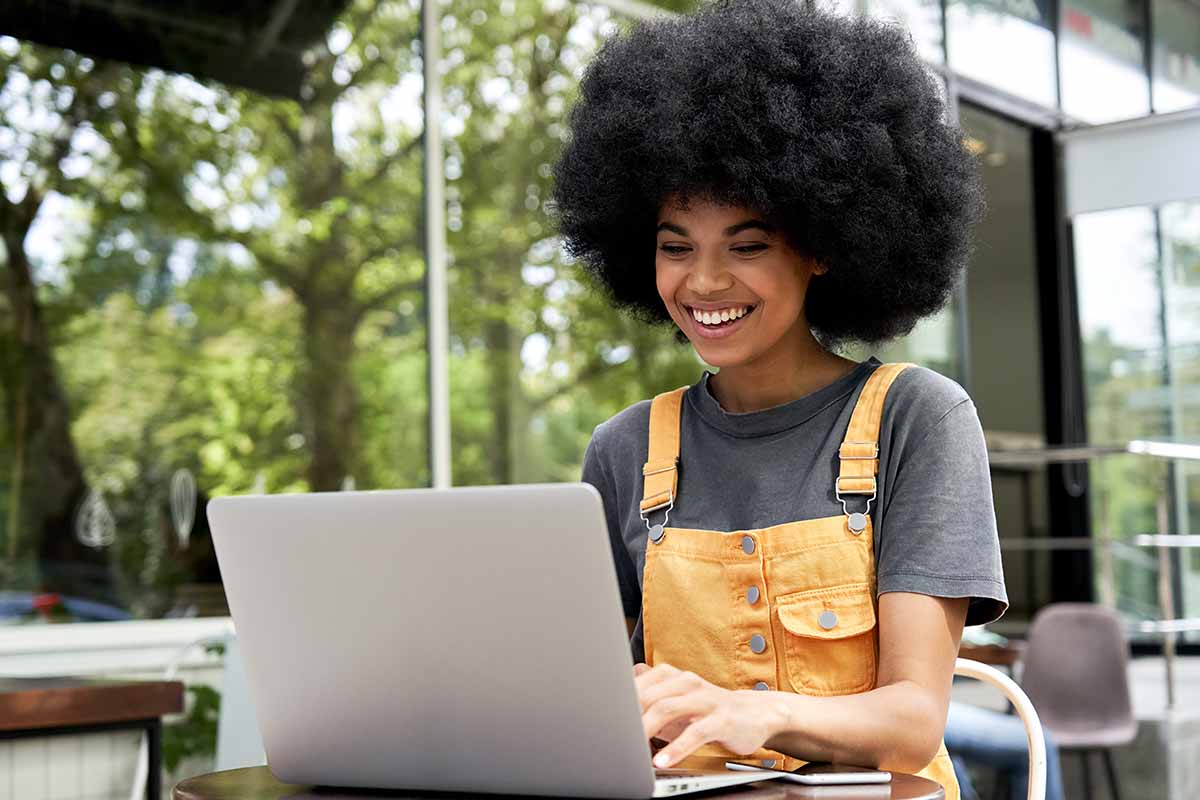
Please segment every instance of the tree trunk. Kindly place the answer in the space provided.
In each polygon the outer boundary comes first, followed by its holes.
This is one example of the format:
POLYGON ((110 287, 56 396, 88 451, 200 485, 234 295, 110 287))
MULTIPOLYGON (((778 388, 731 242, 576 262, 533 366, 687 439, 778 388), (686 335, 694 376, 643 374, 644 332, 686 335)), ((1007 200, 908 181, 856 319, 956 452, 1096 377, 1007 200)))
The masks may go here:
POLYGON ((514 482, 515 468, 515 421, 519 412, 514 405, 521 398, 516 383, 520 374, 519 352, 514 345, 515 333, 505 319, 490 319, 484 323, 484 337, 488 362, 488 395, 493 418, 491 441, 488 454, 492 479, 499 484, 508 484, 514 482))
POLYGON ((358 462, 358 422, 359 400, 352 369, 357 322, 352 308, 348 308, 344 298, 334 299, 318 295, 304 301, 305 395, 301 400, 306 422, 307 439, 311 456, 308 471, 309 491, 328 491, 341 489, 345 477, 353 476, 358 462))
POLYGON ((17 520, 17 530, 9 530, 5 555, 16 555, 22 530, 27 531, 38 556, 42 589, 110 601, 114 599, 107 552, 82 545, 74 535, 75 514, 87 490, 83 470, 70 431, 69 403, 59 377, 32 274, 23 246, 28 227, 10 216, 2 220, 9 278, 4 286, 12 312, 11 338, 15 344, 14 372, 6 409, 7 423, 15 438, 14 446, 20 457, 14 461, 12 497, 19 499, 20 510, 10 510, 9 520, 17 520))

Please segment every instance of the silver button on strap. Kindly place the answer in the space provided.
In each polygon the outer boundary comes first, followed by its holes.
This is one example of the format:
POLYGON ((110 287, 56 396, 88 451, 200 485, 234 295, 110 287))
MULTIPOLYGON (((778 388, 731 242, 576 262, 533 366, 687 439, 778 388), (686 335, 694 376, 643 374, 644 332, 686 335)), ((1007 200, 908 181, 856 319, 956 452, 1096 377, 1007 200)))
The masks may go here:
POLYGON ((649 512, 639 510, 639 515, 648 529, 648 538, 652 543, 657 544, 663 540, 665 531, 665 526, 669 521, 669 513, 673 508, 675 496, 671 493, 666 504, 653 508, 649 512), (648 514, 661 509, 664 511, 664 518, 662 523, 656 524, 651 524, 648 514))

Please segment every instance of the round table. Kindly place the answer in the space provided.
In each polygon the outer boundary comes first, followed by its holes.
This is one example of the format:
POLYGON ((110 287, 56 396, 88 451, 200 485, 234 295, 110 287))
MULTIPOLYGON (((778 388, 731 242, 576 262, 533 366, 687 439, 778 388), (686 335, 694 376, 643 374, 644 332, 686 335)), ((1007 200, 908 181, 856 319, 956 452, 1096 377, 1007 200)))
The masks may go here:
MULTIPOLYGON (((391 792, 370 793, 357 790, 339 796, 338 790, 285 784, 277 781, 265 766, 211 773, 185 780, 173 787, 172 800, 329 800, 340 797, 356 800, 371 800, 375 798, 445 798, 445 793, 391 792)), ((893 773, 893 780, 888 784, 880 785, 811 787, 787 781, 777 780, 697 793, 697 799, 736 798, 740 800, 799 800, 818 797, 824 800, 944 800, 944 791, 938 784, 924 778, 901 773, 893 773)), ((482 800, 496 800, 499 795, 473 795, 457 794, 458 798, 473 797, 482 800)))

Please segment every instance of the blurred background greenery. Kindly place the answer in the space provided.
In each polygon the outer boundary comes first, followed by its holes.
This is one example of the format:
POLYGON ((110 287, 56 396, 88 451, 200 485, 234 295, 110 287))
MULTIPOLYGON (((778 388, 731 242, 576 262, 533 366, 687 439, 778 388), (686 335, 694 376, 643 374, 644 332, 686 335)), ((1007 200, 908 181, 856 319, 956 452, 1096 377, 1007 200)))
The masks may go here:
MULTIPOLYGON (((216 579, 201 512, 187 551, 172 534, 167 491, 173 472, 188 469, 204 498, 227 493, 415 487, 429 483, 422 227, 422 118, 419 2, 355 2, 304 59, 307 70, 297 101, 6 38, 0 39, 0 137, 3 291, 0 295, 1 452, 9 456, 0 483, 0 587, 36 587, 102 600, 144 617, 167 613, 180 582, 216 579), (91 490, 99 493, 112 519, 112 547, 90 547, 78 541, 74 511, 91 490)), ((592 426, 639 398, 697 379, 702 365, 670 336, 615 314, 560 251, 549 217, 550 178, 582 67, 606 35, 625 22, 607 8, 567 2, 454 0, 442 16, 451 330, 453 472, 456 485, 574 480, 592 426)))
MULTIPOLYGON (((316 33, 297 55, 296 90, 277 95, 222 82, 0 36, 0 593, 47 592, 100 604, 89 608, 46 600, 25 618, 89 619, 226 614, 203 511, 207 498, 229 493, 420 487, 430 484, 424 220, 423 73, 419 0, 352 0, 329 26, 301 20, 316 33)), ((1197 437, 1200 340, 1200 202, 1079 213, 1068 233, 1042 231, 1055 162, 1034 153, 1059 125, 1105 121, 1200 104, 1200 46, 1163 24, 1148 34, 1128 8, 1073 1, 1061 30, 1046 8, 1029 20, 985 0, 829 0, 834 10, 893 18, 906 27, 942 85, 984 173, 990 209, 966 283, 947 309, 876 355, 935 368, 969 388, 993 446, 1197 437), (1076 296, 1054 297, 1055 235, 1072 236, 1076 296), (1037 69, 1013 78, 1011 53, 1026 34, 1039 42, 1037 69), (1122 28, 1124 38, 1084 37, 1083 18, 1122 28), (1083 376, 1056 375, 1055 362, 1082 366, 1083 376), (1071 351, 1070 324, 1077 317, 1081 342, 1071 351), (1057 104, 1031 111, 1017 101, 1057 104), (1145 70, 1145 51, 1163 69, 1145 70)), ((671 335, 615 313, 562 251, 552 226, 551 175, 583 68, 605 39, 633 22, 626 11, 690 10, 695 0, 576 2, 569 0, 447 0, 441 4, 439 62, 449 275, 452 472, 455 485, 575 480, 592 427, 631 403, 697 379, 704 365, 671 335)), ((1082 495, 1055 483, 1061 475, 993 474, 1002 538, 1055 535, 1112 539, 1200 525, 1200 469, 1121 457, 1094 463, 1082 495), (1078 502, 1085 512, 1064 528, 1046 509, 1078 502)), ((1095 576, 1090 563, 1014 553, 1005 559, 1016 617, 1063 593, 1087 593, 1095 576)), ((1134 554, 1117 563, 1121 607, 1137 616, 1155 616, 1157 563, 1134 554)), ((1200 609, 1199 550, 1181 564, 1179 594, 1200 609)), ((1136 0, 1144 11, 1195 21, 1175 0, 1136 0)))

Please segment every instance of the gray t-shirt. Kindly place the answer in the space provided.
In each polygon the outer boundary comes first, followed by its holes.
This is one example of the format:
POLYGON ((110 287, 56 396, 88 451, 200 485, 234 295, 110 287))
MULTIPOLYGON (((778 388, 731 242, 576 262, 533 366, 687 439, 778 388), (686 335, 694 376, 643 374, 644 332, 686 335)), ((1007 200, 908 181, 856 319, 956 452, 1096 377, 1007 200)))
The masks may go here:
MULTIPOLYGON (((927 368, 911 367, 898 376, 886 396, 880 434, 877 500, 871 505, 879 593, 901 591, 944 597, 969 597, 968 626, 996 620, 1007 608, 985 443, 974 403, 957 383, 927 368)), ((708 389, 708 371, 686 391, 682 405, 678 491, 668 526, 728 531, 764 528, 787 522, 832 516, 844 513, 834 494, 839 449, 861 388, 880 362, 872 357, 830 385, 788 403, 753 413, 725 412, 708 389)), ((642 467, 647 458, 650 400, 640 401, 596 427, 584 459, 582 480, 596 487, 603 499, 625 614, 638 620, 631 644, 635 660, 642 661, 641 592, 647 529, 638 512, 643 490, 642 467)), ((862 498, 851 498, 851 510, 862 510, 862 498)), ((652 522, 662 522, 662 511, 652 513, 652 522)))

